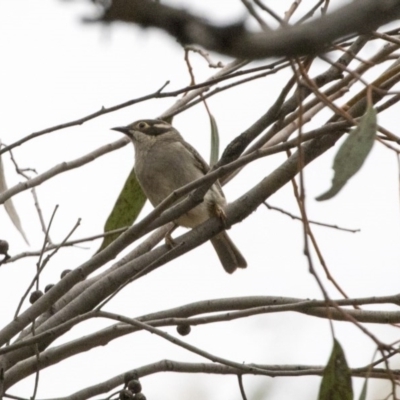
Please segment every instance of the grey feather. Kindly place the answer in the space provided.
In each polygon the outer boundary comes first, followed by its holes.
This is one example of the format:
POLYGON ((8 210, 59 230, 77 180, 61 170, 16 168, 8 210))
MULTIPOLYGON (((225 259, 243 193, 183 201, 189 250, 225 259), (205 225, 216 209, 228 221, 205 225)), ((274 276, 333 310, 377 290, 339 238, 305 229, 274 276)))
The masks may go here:
POLYGON ((226 272, 232 273, 238 268, 246 268, 247 264, 246 260, 237 248, 228 235, 226 231, 223 231, 210 240, 218 256, 220 261, 226 272))

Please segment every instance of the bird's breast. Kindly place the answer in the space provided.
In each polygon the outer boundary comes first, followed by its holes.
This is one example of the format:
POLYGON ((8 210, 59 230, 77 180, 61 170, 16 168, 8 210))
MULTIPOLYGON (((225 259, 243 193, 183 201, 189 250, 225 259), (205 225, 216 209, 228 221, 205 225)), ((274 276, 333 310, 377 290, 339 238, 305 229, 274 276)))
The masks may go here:
POLYGON ((188 152, 183 150, 183 146, 178 143, 165 143, 161 145, 154 145, 142 154, 136 154, 135 168, 137 177, 144 191, 151 203, 155 206, 157 205, 175 190, 203 176, 202 172, 194 166, 192 155, 188 152))

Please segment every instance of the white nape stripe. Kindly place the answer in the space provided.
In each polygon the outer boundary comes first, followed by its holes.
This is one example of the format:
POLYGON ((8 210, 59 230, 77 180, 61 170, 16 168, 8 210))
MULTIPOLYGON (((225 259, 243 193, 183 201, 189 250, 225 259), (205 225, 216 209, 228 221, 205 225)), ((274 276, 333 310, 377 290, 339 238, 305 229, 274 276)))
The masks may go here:
POLYGON ((154 124, 153 127, 158 128, 169 128, 170 126, 169 124, 165 123, 161 123, 157 124, 154 124))

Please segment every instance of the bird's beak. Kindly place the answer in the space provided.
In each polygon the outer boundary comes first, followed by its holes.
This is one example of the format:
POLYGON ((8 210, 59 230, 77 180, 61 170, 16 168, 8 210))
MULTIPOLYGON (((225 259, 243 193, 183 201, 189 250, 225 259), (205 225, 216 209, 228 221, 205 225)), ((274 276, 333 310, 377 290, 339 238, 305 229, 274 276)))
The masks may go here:
POLYGON ((117 131, 129 136, 130 136, 130 131, 128 127, 113 127, 115 128, 111 128, 111 130, 117 131))

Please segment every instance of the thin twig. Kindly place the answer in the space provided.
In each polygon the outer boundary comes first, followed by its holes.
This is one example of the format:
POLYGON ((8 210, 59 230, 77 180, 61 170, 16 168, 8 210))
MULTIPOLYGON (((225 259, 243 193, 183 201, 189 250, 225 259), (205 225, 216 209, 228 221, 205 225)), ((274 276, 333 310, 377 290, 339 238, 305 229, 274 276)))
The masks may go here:
MULTIPOLYGON (((44 250, 44 253, 54 249, 64 247, 70 246, 74 246, 74 245, 99 239, 112 235, 126 231, 128 227, 121 228, 95 235, 81 239, 73 240, 47 246, 44 250)), ((38 256, 41 250, 37 250, 35 251, 27 252, 23 252, 14 256, 9 258, 6 263, 10 263, 22 258, 27 257, 38 256)))
MULTIPOLYGON (((107 380, 80 390, 68 396, 56 398, 53 400, 84 400, 109 392, 110 388, 114 388, 124 384, 124 377, 133 372, 140 378, 161 372, 190 373, 192 374, 197 373, 220 375, 243 375, 248 374, 237 369, 213 363, 199 363, 181 362, 169 359, 165 359, 147 365, 136 367, 135 369, 125 372, 107 380)), ((259 368, 264 368, 271 371, 270 377, 299 376, 322 376, 325 368, 325 365, 289 365, 281 366, 256 364, 259 368)), ((385 370, 378 368, 372 369, 358 368, 354 368, 349 370, 353 377, 359 377, 364 378, 367 376, 380 379, 386 379, 387 377, 385 370)), ((397 369, 392 371, 398 376, 400 375, 400 370, 397 369)), ((15 400, 28 400, 19 398, 15 400)))
POLYGON ((254 0, 254 1, 259 7, 270 15, 283 26, 287 26, 288 25, 286 21, 279 16, 275 11, 266 5, 261 2, 261 0, 254 0))
POLYGON ((355 124, 353 117, 342 108, 340 108, 330 101, 328 97, 324 93, 320 91, 318 87, 312 79, 308 75, 307 71, 302 67, 301 63, 299 63, 299 71, 301 75, 304 80, 301 84, 306 84, 313 92, 320 100, 322 102, 328 107, 337 115, 354 124, 355 124))
MULTIPOLYGON (((258 296, 256 297, 238 297, 226 299, 212 299, 189 304, 171 309, 141 316, 136 318, 153 326, 175 326, 183 324, 194 326, 219 322, 226 322, 263 314, 286 312, 297 312, 321 318, 330 318, 340 321, 345 320, 343 316, 332 307, 331 313, 326 312, 327 303, 323 300, 313 300, 268 296, 258 296), (194 315, 201 315, 199 318, 194 315)), ((24 338, 7 347, 0 348, 0 354, 6 354, 20 348, 45 341, 49 338, 54 338, 78 324, 89 319, 101 317, 95 309, 84 314, 75 317, 55 327, 40 333, 34 337, 24 338)), ((393 323, 393 321, 400 321, 400 313, 395 311, 372 311, 359 309, 353 310, 343 309, 361 322, 374 323, 393 323)), ((398 294, 391 296, 340 299, 333 300, 339 307, 379 304, 400 304, 400 298, 398 294)), ((101 346, 101 341, 94 340, 94 336, 98 336, 95 332, 88 340, 101 346)), ((116 333, 117 337, 120 335, 119 330, 112 326, 107 328, 116 333)), ((105 332, 97 332, 100 334, 105 332)))
POLYGON ((241 394, 243 400, 247 400, 246 394, 244 389, 242 376, 243 375, 239 374, 237 376, 240 390, 241 394))
POLYGON ((216 63, 211 60, 209 53, 204 50, 192 45, 186 45, 185 44, 184 49, 187 50, 198 53, 199 54, 206 60, 210 68, 223 68, 224 66, 224 64, 220 61, 216 62, 216 63))
POLYGON ((129 143, 128 139, 124 138, 101 147, 81 157, 71 161, 61 163, 51 168, 45 172, 25 182, 17 184, 4 192, 0 194, 0 204, 17 194, 28 189, 35 187, 55 176, 69 170, 74 169, 91 162, 100 157, 106 154, 122 147, 129 143))
POLYGON ((266 32, 271 31, 271 29, 266 23, 258 14, 254 8, 252 4, 249 0, 241 0, 243 4, 246 8, 251 16, 256 20, 262 29, 262 30, 266 32))
POLYGON ((189 50, 186 48, 183 49, 185 50, 184 52, 185 54, 184 59, 186 63, 190 78, 190 80, 189 87, 193 86, 196 84, 195 79, 193 72, 193 69, 190 62, 189 57, 189 50))
POLYGON ((331 0, 324 0, 325 3, 322 9, 321 8, 321 12, 322 16, 326 15, 326 13, 327 13, 330 1, 331 0))
POLYGON ((382 39, 391 43, 396 44, 400 46, 400 40, 394 37, 387 34, 376 31, 375 30, 372 34, 376 37, 382 39))
POLYGON ((265 69, 272 69, 277 65, 281 64, 284 61, 281 59, 268 65, 215 77, 213 77, 199 84, 164 93, 163 90, 169 82, 169 80, 156 91, 147 95, 136 98, 107 108, 103 107, 98 111, 92 113, 85 116, 69 122, 53 126, 31 134, 26 136, 10 145, 6 146, 2 149, 0 149, 0 155, 22 144, 39 136, 59 130, 79 125, 103 115, 107 114, 138 103, 152 99, 171 97, 175 97, 181 94, 198 89, 206 89, 219 82, 265 69))
MULTIPOLYGON (((204 304, 200 302, 186 305, 176 309, 160 311, 154 315, 146 315, 136 318, 153 326, 162 327, 184 324, 195 326, 219 322, 227 322, 256 315, 285 312, 298 312, 323 318, 329 317, 325 311, 327 305, 325 301, 319 300, 310 300, 265 296, 265 301, 261 298, 254 299, 248 298, 238 298, 210 300, 210 304, 204 304), (242 308, 248 305, 254 305, 262 302, 269 305, 242 308), (229 300, 235 301, 236 306, 225 304, 229 300), (195 315, 214 312, 215 314, 193 317, 195 315), (216 313, 222 310, 230 310, 227 312, 216 313), (182 317, 178 315, 185 315, 188 317, 182 317)), ((26 338, 11 345, 0 349, 0 354, 6 354, 17 349, 21 348, 59 336, 60 332, 65 332, 77 324, 92 318, 97 318, 101 316, 97 311, 90 311, 85 314, 75 317, 68 321, 33 337, 26 338)), ((354 311, 348 310, 354 316, 364 322, 382 323, 388 320, 400 320, 399 313, 382 311, 364 311, 360 310, 354 311)), ((351 305, 370 304, 381 304, 383 298, 348 299, 336 300, 337 304, 351 305)), ((100 331, 91 334, 90 341, 94 346, 101 345, 101 336, 106 331, 100 331), (95 336, 100 341, 94 341, 95 336)), ((114 339, 124 333, 119 331, 114 325, 106 329, 115 332, 114 339)), ((335 313, 332 318, 342 321, 339 314, 335 313)), ((107 335, 107 342, 111 337, 107 335)), ((125 334, 133 331, 129 330, 125 334)))
MULTIPOLYGON (((305 198, 304 177, 303 172, 305 164, 304 163, 303 147, 299 144, 297 149, 299 154, 298 160, 299 166, 300 191, 299 192, 295 178, 291 179, 292 186, 294 195, 299 208, 303 224, 303 238, 304 244, 303 253, 308 262, 309 272, 315 279, 323 295, 324 298, 328 303, 330 300, 329 296, 318 275, 314 267, 312 258, 309 247, 309 235, 310 229, 306 211, 305 198)), ((301 83, 300 77, 308 74, 304 70, 302 74, 302 66, 300 61, 297 61, 297 69, 294 62, 292 62, 292 69, 298 85, 301 83)), ((302 129, 302 115, 303 117, 302 107, 303 101, 300 96, 300 92, 298 92, 299 96, 298 105, 299 103, 299 120, 298 137, 300 142, 303 134, 302 129)), ((331 318, 329 320, 332 337, 335 337, 333 324, 331 318)), ((290 157, 290 150, 288 150, 288 157, 290 157)))
POLYGON ((43 263, 41 267, 41 270, 43 270, 46 265, 50 260, 59 250, 59 249, 63 247, 65 243, 72 235, 79 226, 81 221, 81 220, 79 217, 76 223, 71 230, 67 235, 63 241, 57 246, 55 246, 53 250, 46 258, 43 263))
POLYGON ((16 400, 30 400, 29 398, 25 398, 18 396, 7 393, 6 392, 3 396, 7 398, 13 399, 16 400))
MULTIPOLYGON (((321 226, 335 229, 347 232, 356 233, 361 231, 361 229, 352 229, 340 227, 339 226, 325 223, 317 222, 318 221, 309 220, 309 223, 321 226)), ((280 208, 273 206, 272 206, 265 201, 263 203, 268 209, 277 211, 288 216, 293 219, 297 220, 302 221, 301 217, 299 217, 288 212, 280 208)))
POLYGON ((126 323, 133 326, 140 328, 165 339, 170 342, 191 352, 199 355, 211 361, 242 370, 247 372, 251 372, 255 371, 262 375, 269 375, 268 371, 262 369, 252 365, 239 363, 214 355, 181 340, 159 329, 135 319, 124 317, 124 316, 108 312, 99 311, 100 316, 126 323))
MULTIPOLYGON (((37 365, 35 376, 35 380, 33 393, 30 399, 31 400, 35 400, 36 398, 39 382, 40 371, 39 362, 39 354, 38 344, 36 344, 34 345, 34 349, 37 365)), ((32 329, 32 335, 35 336, 35 321, 33 321, 31 331, 32 329)))
MULTIPOLYGON (((279 71, 288 67, 289 63, 286 62, 271 70, 239 80, 230 84, 224 86, 218 87, 206 94, 204 94, 200 97, 186 104, 178 108, 174 111, 173 115, 176 115, 186 110, 203 101, 203 99, 207 99, 211 97, 224 91, 243 84, 277 73, 279 71)), ((166 114, 167 117, 171 116, 172 114, 166 114)))
MULTIPOLYGON (((34 199, 34 203, 39 219, 42 230, 42 231, 45 235, 46 229, 45 223, 44 219, 43 214, 41 209, 36 191, 36 189, 34 188, 32 188, 31 192, 34 199)), ((49 234, 48 233, 47 238, 48 243, 52 245, 53 243, 49 234)))
MULTIPOLYGON (((44 268, 51 257, 61 248, 62 244, 62 242, 60 245, 55 247, 52 253, 48 256, 47 257, 37 272, 35 276, 28 287, 26 291, 21 299, 16 311, 14 317, 15 319, 18 315, 24 301, 33 286, 37 280, 40 274, 44 268)), ((65 241, 70 237, 80 224, 80 218, 67 236, 64 240, 65 241)))
MULTIPOLYGON (((379 113, 389 108, 395 104, 399 101, 400 101, 400 94, 397 94, 392 97, 385 102, 380 105, 376 107, 376 111, 379 113)), ((398 59, 398 57, 395 58, 398 59)), ((400 144, 400 141, 399 142, 400 144)))
POLYGON ((43 250, 45 247, 47 243, 48 232, 49 232, 56 212, 58 208, 57 204, 54 209, 47 228, 43 244, 42 249, 39 255, 39 260, 37 264, 36 265, 36 273, 34 277, 25 292, 21 298, 14 315, 14 319, 16 319, 19 313, 24 302, 30 291, 35 284, 36 282, 36 287, 38 291, 39 287, 39 284, 38 284, 40 272, 44 269, 40 267, 42 256, 43 258, 43 250))
POLYGON ((107 298, 100 304, 95 308, 95 311, 99 311, 119 293, 123 289, 131 283, 141 277, 151 272, 154 267, 161 261, 165 258, 170 257, 173 253, 178 251, 180 244, 178 244, 173 247, 166 253, 156 259, 152 262, 136 273, 128 280, 124 283, 117 289, 107 298))
MULTIPOLYGON (((36 282, 36 290, 40 289, 39 288, 39 280, 40 272, 43 270, 44 266, 42 266, 42 259, 44 254, 44 250, 48 244, 48 240, 49 234, 54 218, 59 206, 57 205, 56 205, 51 216, 50 220, 45 232, 45 236, 43 241, 43 245, 41 251, 39 255, 38 261, 36 264, 37 269, 36 282)), ((18 314, 16 312, 15 319, 18 314)))
POLYGON ((314 15, 315 11, 317 11, 321 4, 324 3, 325 0, 319 0, 312 8, 311 10, 307 12, 304 16, 300 18, 300 20, 296 22, 296 25, 300 25, 301 24, 305 21, 310 18, 314 15))
MULTIPOLYGON (((38 214, 39 220, 41 227, 42 231, 46 236, 46 225, 44 220, 43 215, 39 202, 37 194, 35 189, 33 188, 31 192, 34 200, 34 205, 36 209, 38 214)), ((30 178, 30 176, 25 172, 32 172, 36 174, 37 176, 37 172, 35 169, 31 168, 27 168, 21 169, 18 164, 16 160, 12 151, 13 150, 9 150, 11 160, 13 163, 15 167, 17 173, 22 176, 27 180, 31 179, 30 178)), ((47 236, 49 244, 50 243, 52 243, 50 236, 50 235, 47 236)))
POLYGON ((301 0, 295 0, 290 7, 289 10, 284 13, 284 14, 285 15, 284 20, 287 24, 294 13, 297 9, 301 2, 301 0))

